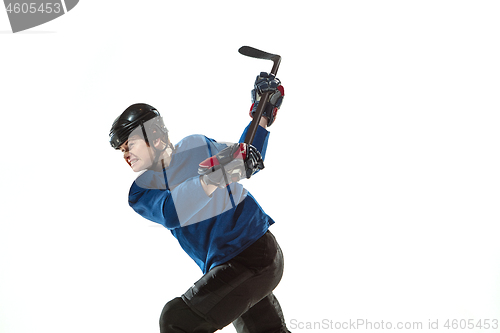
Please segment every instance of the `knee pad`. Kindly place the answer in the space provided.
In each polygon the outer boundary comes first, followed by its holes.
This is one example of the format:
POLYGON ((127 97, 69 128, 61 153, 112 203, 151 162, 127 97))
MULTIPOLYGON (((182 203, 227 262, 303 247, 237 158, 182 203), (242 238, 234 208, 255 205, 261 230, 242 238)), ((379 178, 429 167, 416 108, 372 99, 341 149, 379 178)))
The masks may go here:
POLYGON ((160 327, 165 326, 175 321, 175 319, 179 317, 179 313, 186 310, 187 306, 183 300, 179 297, 177 297, 168 302, 164 307, 161 314, 160 319, 160 327))
POLYGON ((160 333, 166 333, 191 332, 195 331, 200 332, 215 332, 217 329, 197 314, 183 301, 181 297, 177 297, 168 302, 164 307, 161 314, 159 322, 160 326, 160 333))

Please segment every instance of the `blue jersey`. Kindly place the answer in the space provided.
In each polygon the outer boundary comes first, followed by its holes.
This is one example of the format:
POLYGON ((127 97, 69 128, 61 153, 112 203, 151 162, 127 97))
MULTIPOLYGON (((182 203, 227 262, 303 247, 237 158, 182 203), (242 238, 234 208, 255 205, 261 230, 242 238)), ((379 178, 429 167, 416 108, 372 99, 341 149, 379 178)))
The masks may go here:
MULTIPOLYGON (((186 253, 194 260, 204 273, 236 256, 260 238, 274 222, 263 210, 252 195, 239 183, 233 183, 223 189, 217 188, 210 197, 206 195, 201 185, 198 170, 199 163, 228 146, 223 143, 219 143, 202 135, 191 135, 180 141, 176 146, 169 165, 161 172, 149 170, 140 175, 132 185, 129 194, 129 204, 138 213, 145 218, 162 225, 170 230, 186 253)), ((259 126, 252 145, 256 147, 264 159, 270 132, 259 126)), ((243 133, 239 142, 243 142, 248 126, 243 133)))

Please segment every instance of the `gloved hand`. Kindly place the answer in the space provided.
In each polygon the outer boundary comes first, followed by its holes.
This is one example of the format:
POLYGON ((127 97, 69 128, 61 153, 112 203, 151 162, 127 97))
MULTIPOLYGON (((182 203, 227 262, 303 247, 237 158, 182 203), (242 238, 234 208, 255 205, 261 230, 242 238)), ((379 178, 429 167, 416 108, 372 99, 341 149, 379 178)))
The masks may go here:
POLYGON ((271 93, 266 106, 263 112, 263 116, 267 118, 268 122, 267 126, 271 126, 275 119, 278 111, 281 106, 283 100, 284 94, 284 89, 282 85, 280 80, 276 78, 273 74, 269 74, 265 72, 261 72, 256 78, 254 85, 254 89, 251 91, 252 103, 253 103, 250 109, 250 115, 253 119, 253 116, 256 111, 261 98, 261 95, 266 92, 270 92, 271 93))
POLYGON ((253 146, 242 143, 236 143, 219 152, 218 154, 208 158, 199 164, 198 172, 202 177, 203 181, 208 185, 215 185, 221 188, 225 187, 244 178, 249 178, 257 171, 264 168, 263 160, 259 151, 253 146))

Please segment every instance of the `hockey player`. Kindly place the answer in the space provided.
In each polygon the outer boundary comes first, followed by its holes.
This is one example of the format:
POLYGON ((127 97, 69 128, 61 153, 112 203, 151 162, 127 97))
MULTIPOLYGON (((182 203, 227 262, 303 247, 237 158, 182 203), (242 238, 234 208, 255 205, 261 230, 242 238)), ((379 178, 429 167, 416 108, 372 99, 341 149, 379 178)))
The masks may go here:
MULTIPOLYGON (((181 246, 203 271, 204 276, 182 295, 168 302, 163 308, 160 318, 160 332, 213 332, 232 323, 238 332, 260 333, 288 332, 280 305, 272 292, 280 281, 283 273, 283 254, 275 238, 268 229, 274 222, 263 210, 254 198, 238 181, 243 178, 248 178, 262 169, 269 136, 267 127, 272 125, 283 100, 284 90, 277 78, 270 74, 262 73, 256 79, 252 95, 251 116, 255 111, 263 92, 271 92, 270 97, 252 145, 220 143, 201 135, 190 135, 174 146, 171 142, 162 118, 156 109, 146 104, 135 104, 130 106, 114 121, 110 133, 111 146, 122 151, 124 159, 135 172, 144 171, 132 184, 129 194, 129 204, 140 215, 169 229, 181 246)), ((240 143, 245 138, 247 127, 240 138, 240 143)))

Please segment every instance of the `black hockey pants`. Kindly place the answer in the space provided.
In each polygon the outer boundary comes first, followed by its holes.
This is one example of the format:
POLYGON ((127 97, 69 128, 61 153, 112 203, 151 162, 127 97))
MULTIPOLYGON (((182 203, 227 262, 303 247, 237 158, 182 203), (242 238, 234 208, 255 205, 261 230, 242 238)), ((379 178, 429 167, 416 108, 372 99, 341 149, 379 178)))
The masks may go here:
POLYGON ((197 281, 185 294, 167 303, 163 309, 160 319, 160 333, 177 333, 186 332, 204 333, 213 332, 226 326, 232 322, 238 333, 288 333, 280 305, 272 292, 281 279, 283 272, 283 256, 280 248, 273 235, 269 231, 239 255, 225 263, 214 268, 197 281))

